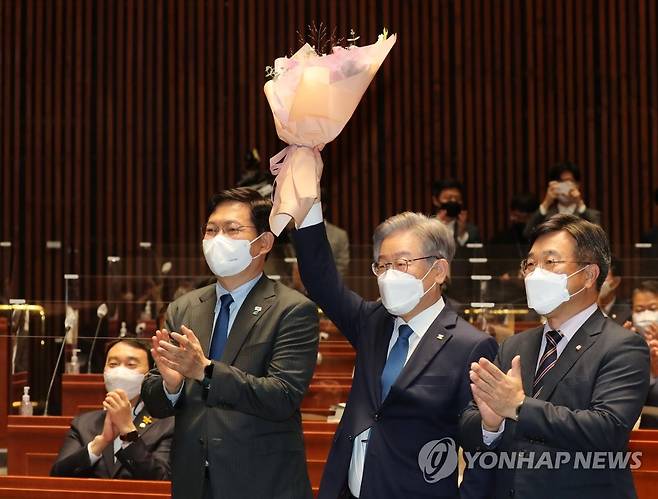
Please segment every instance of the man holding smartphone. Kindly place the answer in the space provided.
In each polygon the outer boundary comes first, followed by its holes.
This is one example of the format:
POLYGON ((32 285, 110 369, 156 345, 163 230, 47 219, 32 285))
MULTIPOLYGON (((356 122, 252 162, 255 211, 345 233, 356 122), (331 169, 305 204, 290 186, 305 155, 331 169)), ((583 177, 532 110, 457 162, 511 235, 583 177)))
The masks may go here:
POLYGON ((581 175, 579 167, 575 164, 570 162, 564 162, 553 165, 549 171, 549 181, 544 200, 530 218, 526 224, 525 234, 528 238, 534 228, 555 214, 572 214, 600 226, 601 218, 600 211, 589 208, 583 199, 580 184, 581 175))

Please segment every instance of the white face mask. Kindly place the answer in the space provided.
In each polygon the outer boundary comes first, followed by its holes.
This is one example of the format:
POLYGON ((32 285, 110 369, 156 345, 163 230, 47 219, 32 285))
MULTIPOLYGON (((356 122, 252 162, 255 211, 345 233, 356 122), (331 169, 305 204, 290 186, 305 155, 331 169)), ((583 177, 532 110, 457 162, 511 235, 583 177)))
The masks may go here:
POLYGON ((650 310, 645 310, 641 312, 637 312, 632 314, 632 321, 634 326, 639 332, 643 332, 645 328, 649 325, 653 323, 658 323, 658 311, 650 310))
POLYGON ((432 269, 433 265, 421 279, 419 279, 410 274, 393 269, 386 270, 385 272, 378 276, 378 284, 383 305, 390 314, 397 316, 407 314, 416 307, 424 295, 432 289, 436 283, 435 281, 425 292, 423 288, 423 281, 432 269))
POLYGON ((250 245, 262 236, 264 232, 251 241, 242 239, 233 239, 223 235, 219 234, 212 238, 203 240, 203 250, 207 263, 211 270, 216 276, 223 277, 230 277, 238 274, 247 268, 253 259, 250 252, 250 245))
POLYGON ((141 386, 145 374, 136 370, 130 369, 122 365, 111 368, 105 368, 104 377, 105 386, 108 392, 113 391, 117 389, 121 389, 125 391, 129 399, 132 400, 140 394, 141 386))
POLYGON ((560 305, 584 290, 584 287, 575 293, 570 295, 567 286, 567 279, 588 267, 584 267, 569 275, 550 272, 539 267, 525 277, 525 284, 528 307, 534 309, 538 314, 543 315, 548 314, 554 310, 560 305))

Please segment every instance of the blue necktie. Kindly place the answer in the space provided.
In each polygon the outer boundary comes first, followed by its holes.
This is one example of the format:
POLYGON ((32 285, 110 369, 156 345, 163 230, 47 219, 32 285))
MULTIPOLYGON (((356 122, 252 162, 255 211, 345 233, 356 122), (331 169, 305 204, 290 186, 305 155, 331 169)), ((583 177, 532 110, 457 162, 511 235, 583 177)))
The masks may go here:
POLYGON ((225 294, 221 296, 220 301, 221 305, 219 315, 216 321, 210 347, 209 358, 212 360, 220 360, 227 341, 229 318, 230 313, 229 308, 234 300, 230 294, 225 294))
POLYGON ((398 377, 405 363, 409 347, 409 338, 413 331, 411 327, 407 325, 400 325, 398 331, 398 337, 389 354, 381 376, 382 401, 385 400, 392 386, 398 377))
POLYGON ((543 354, 541 358, 538 366, 533 384, 533 397, 539 393, 543 385, 545 377, 548 373, 555 365, 558 359, 557 350, 557 344, 559 343, 563 336, 559 331, 552 330, 545 332, 546 342, 543 354))

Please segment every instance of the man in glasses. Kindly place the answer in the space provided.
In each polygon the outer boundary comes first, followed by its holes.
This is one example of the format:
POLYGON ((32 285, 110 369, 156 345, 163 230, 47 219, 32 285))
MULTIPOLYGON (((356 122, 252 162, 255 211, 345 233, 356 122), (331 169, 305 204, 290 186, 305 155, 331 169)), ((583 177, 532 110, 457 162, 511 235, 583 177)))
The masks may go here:
POLYGON ((643 337, 625 329, 603 314, 597 305, 599 291, 607 275, 611 257, 607 236, 601 227, 574 215, 564 214, 554 216, 539 226, 531 239, 531 249, 522 267, 529 307, 547 318, 546 325, 512 336, 503 343, 494 364, 485 358, 472 365, 471 376, 475 404, 464 412, 460 424, 466 451, 497 450, 501 458, 495 467, 496 487, 494 497, 573 498, 579 499, 604 497, 627 498, 636 497, 628 459, 623 454, 627 449, 630 432, 637 420, 646 397, 649 383, 649 351, 643 337))
POLYGON ((156 332, 151 349, 157 367, 144 380, 141 397, 155 417, 176 416, 172 457, 172 494, 174 499, 236 499, 249 498, 310 499, 312 495, 306 464, 299 406, 311 380, 316 361, 319 330, 316 306, 300 294, 266 277, 263 272, 266 257, 275 241, 268 222, 272 204, 251 188, 236 188, 221 192, 211 200, 207 222, 203 228, 203 251, 210 269, 216 277, 216 283, 187 293, 169 305, 166 318, 167 329, 156 332))
MULTIPOLYGON (((376 228, 374 235, 374 261, 372 268, 379 285, 381 301, 368 301, 346 287, 337 271, 328 242, 320 205, 316 204, 298 230, 293 234, 301 277, 310 295, 356 349, 357 355, 352 389, 325 467, 319 493, 321 499, 350 498, 459 497, 457 482, 457 436, 459 415, 471 399, 468 375, 470 363, 482 357, 493 358, 497 348, 495 341, 460 318, 444 301, 441 290, 450 273, 450 263, 455 251, 454 237, 439 220, 419 214, 407 212, 389 218, 376 228)), ((485 497, 485 491, 467 476, 462 497, 485 497)))

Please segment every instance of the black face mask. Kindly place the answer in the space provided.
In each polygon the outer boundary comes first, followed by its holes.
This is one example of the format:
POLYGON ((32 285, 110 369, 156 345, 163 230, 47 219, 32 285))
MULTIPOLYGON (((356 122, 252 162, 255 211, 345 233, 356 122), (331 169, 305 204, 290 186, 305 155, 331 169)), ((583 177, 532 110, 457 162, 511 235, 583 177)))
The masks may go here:
POLYGON ((459 215, 463 208, 461 203, 454 201, 445 202, 440 205, 439 210, 446 210, 446 215, 451 218, 455 218, 459 215))

